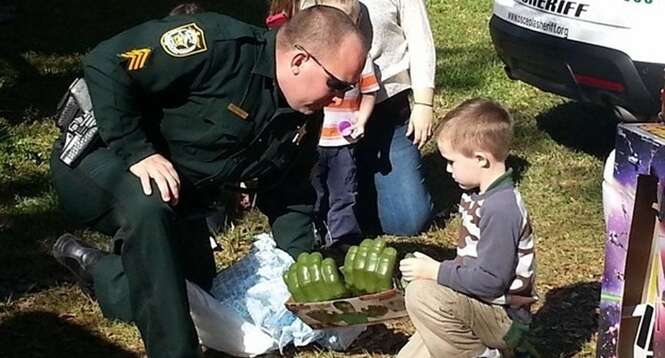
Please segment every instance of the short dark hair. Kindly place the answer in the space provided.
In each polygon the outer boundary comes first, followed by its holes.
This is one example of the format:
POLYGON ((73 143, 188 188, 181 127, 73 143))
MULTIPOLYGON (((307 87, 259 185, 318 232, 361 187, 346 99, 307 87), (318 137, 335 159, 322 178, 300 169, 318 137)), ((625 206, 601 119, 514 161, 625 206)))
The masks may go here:
POLYGON ((472 156, 475 151, 484 150, 492 154, 496 160, 503 161, 507 158, 513 136, 513 122, 510 113, 501 105, 491 100, 483 98, 475 98, 464 101, 445 115, 440 126, 437 130, 437 143, 448 142, 453 150, 457 151, 466 156, 472 156))
POLYGON ((305 47, 314 54, 320 56, 323 54, 337 55, 343 41, 348 36, 357 36, 367 51, 367 44, 361 32, 349 16, 339 9, 327 6, 315 6, 300 11, 293 16, 293 18, 283 25, 278 31, 278 46, 283 48, 287 47, 291 47, 297 44, 305 47))
POLYGON ((183 3, 176 6, 169 12, 169 16, 180 15, 189 15, 203 12, 205 11, 203 7, 197 3, 183 3))

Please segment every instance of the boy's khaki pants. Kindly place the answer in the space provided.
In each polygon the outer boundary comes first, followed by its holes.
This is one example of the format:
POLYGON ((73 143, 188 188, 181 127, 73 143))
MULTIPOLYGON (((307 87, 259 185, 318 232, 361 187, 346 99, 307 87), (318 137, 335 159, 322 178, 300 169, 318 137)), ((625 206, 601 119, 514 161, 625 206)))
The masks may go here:
POLYGON ((405 297, 407 310, 410 318, 416 329, 414 334, 398 354, 397 358, 409 358, 426 357, 438 358, 479 357, 488 347, 506 350, 503 337, 507 332, 512 322, 506 313, 503 307, 489 304, 457 292, 432 280, 415 280, 408 284, 405 297))

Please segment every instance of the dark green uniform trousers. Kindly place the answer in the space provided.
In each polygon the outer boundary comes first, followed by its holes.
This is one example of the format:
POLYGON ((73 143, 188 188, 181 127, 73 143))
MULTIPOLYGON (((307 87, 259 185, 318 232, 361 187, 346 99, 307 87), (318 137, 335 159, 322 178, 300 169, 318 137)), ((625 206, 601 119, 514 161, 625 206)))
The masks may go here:
POLYGON ((104 257, 93 267, 94 289, 102 311, 106 317, 136 323, 143 339, 149 357, 201 357, 197 336, 189 312, 185 279, 191 281, 208 290, 215 272, 214 260, 209 242, 204 218, 192 219, 185 216, 186 202, 173 207, 162 201, 157 188, 153 185, 153 194, 147 197, 143 192, 138 178, 127 171, 125 163, 107 148, 99 148, 91 152, 72 170, 57 159, 60 144, 56 144, 51 163, 52 174, 61 205, 67 216, 105 234, 112 235, 118 245, 115 253, 104 257))

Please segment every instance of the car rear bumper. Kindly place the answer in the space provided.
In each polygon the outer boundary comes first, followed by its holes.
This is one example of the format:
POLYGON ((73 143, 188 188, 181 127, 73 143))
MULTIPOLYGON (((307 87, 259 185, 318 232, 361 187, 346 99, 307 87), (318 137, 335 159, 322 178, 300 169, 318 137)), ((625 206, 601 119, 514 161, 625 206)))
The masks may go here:
POLYGON ((490 22, 490 31, 493 43, 499 56, 506 65, 506 72, 510 78, 523 81, 545 91, 581 101, 607 105, 618 105, 635 114, 651 116, 659 111, 658 93, 663 84, 663 64, 633 62, 630 57, 621 51, 553 36, 527 29, 511 23, 494 15, 490 22))

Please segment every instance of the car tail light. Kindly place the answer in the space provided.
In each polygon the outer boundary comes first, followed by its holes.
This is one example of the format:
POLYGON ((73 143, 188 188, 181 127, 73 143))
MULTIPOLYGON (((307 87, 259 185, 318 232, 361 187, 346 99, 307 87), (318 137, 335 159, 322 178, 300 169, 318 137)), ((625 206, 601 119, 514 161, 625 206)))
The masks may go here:
POLYGON ((604 79, 586 75, 576 74, 574 75, 576 82, 580 85, 582 85, 601 89, 616 92, 623 92, 625 88, 623 84, 621 83, 604 79))

